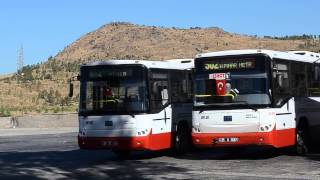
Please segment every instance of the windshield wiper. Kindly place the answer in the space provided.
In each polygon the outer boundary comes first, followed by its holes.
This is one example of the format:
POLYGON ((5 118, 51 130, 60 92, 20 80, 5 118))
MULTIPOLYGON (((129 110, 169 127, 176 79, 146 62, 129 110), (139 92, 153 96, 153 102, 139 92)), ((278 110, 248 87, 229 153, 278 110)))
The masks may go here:
POLYGON ((135 118, 135 115, 131 113, 126 109, 124 112, 128 115, 129 115, 133 118, 135 118))
POLYGON ((251 109, 255 111, 259 110, 247 102, 245 101, 239 101, 238 100, 239 104, 243 104, 242 103, 246 105, 251 109))
POLYGON ((130 113, 127 114, 129 115, 133 118, 135 118, 135 115, 130 113))
MULTIPOLYGON (((255 111, 259 110, 247 102, 245 101, 237 101, 239 102, 229 103, 217 103, 205 104, 195 106, 197 107, 204 107, 217 106, 221 107, 225 106, 240 105, 245 105, 251 109, 255 111)), ((205 110, 203 109, 201 109, 199 113, 200 114, 205 110)))
MULTIPOLYGON (((208 104, 204 104, 195 106, 195 107, 206 107, 215 106, 219 106, 220 107, 233 105, 233 103, 212 103, 208 104)), ((200 114, 206 109, 203 108, 199 111, 199 115, 200 114)))

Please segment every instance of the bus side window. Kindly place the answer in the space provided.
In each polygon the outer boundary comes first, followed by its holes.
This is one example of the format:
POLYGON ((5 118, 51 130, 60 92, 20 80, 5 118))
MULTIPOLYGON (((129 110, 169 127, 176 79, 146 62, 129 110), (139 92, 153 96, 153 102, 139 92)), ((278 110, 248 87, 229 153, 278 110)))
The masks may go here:
POLYGON ((291 62, 291 68, 292 76, 291 80, 292 86, 292 92, 295 96, 302 97, 306 96, 307 91, 306 72, 306 67, 304 64, 304 63, 295 62, 291 62))
POLYGON ((163 81, 159 80, 160 81, 152 81, 151 101, 151 106, 152 110, 157 111, 161 110, 164 105, 168 102, 168 90, 167 81, 163 81))
POLYGON ((309 96, 320 96, 320 66, 316 64, 313 65, 308 67, 307 74, 308 72, 308 92, 309 96))
POLYGON ((158 112, 162 110, 167 104, 169 101, 169 97, 168 80, 168 76, 167 72, 163 72, 159 71, 160 72, 154 72, 151 74, 150 85, 150 104, 151 112, 158 112))
POLYGON ((288 68, 289 64, 284 62, 279 61, 281 62, 276 61, 272 74, 273 78, 273 94, 274 104, 277 108, 278 107, 282 106, 285 102, 290 96, 290 83, 289 78, 290 80, 289 70, 288 68))
POLYGON ((170 76, 171 76, 170 80, 171 90, 172 95, 171 93, 172 102, 186 102, 192 98, 190 91, 191 91, 191 80, 188 79, 189 77, 187 72, 185 71, 173 71, 175 72, 170 72, 170 76))

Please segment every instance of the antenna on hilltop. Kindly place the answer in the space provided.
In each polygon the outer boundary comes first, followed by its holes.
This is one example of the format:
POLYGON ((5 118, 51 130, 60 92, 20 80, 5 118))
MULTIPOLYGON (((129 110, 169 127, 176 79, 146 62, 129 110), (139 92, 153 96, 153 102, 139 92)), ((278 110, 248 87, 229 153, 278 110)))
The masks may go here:
POLYGON ((20 48, 18 48, 17 53, 17 74, 20 69, 21 71, 24 65, 24 56, 23 51, 23 47, 22 44, 20 48))

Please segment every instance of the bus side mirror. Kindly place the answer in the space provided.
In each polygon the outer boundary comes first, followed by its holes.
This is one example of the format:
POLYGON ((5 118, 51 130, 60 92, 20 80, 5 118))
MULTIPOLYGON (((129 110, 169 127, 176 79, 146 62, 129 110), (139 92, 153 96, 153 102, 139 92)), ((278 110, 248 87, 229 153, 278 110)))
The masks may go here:
POLYGON ((279 87, 282 88, 283 86, 283 74, 277 74, 276 76, 276 80, 279 87))
POLYGON ((319 80, 320 71, 320 67, 318 66, 314 66, 314 80, 317 81, 319 80))
POLYGON ((71 98, 73 96, 73 92, 74 86, 71 80, 69 80, 69 92, 68 96, 71 98))
POLYGON ((162 105, 165 105, 168 101, 168 90, 166 89, 164 89, 161 91, 162 105))

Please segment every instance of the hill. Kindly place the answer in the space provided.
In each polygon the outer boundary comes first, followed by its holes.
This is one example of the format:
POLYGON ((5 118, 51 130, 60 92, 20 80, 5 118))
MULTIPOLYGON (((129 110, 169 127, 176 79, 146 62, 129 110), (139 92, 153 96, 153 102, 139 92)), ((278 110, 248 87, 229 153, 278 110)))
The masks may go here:
MULTIPOLYGON (((80 64, 85 62, 98 60, 113 59, 148 59, 159 60, 177 58, 191 58, 198 53, 222 50, 252 48, 261 48, 277 50, 304 50, 319 51, 319 40, 316 41, 308 38, 302 39, 297 38, 281 40, 277 38, 268 37, 266 38, 230 33, 216 27, 210 28, 200 28, 196 27, 188 29, 170 28, 136 25, 128 23, 112 23, 103 26, 96 30, 86 34, 65 48, 54 57, 49 57, 47 62, 25 67, 16 74, 9 77, 1 77, 0 82, 0 116, 45 113, 53 113, 60 112, 75 111, 77 107, 78 94, 72 98, 67 98, 67 79, 78 74, 80 64)), ((76 92, 79 85, 75 84, 76 92)))
POLYGON ((253 36, 241 35, 233 33, 229 33, 219 28, 192 28, 188 29, 168 28, 135 25, 127 23, 113 23, 105 25, 98 29, 85 35, 67 47, 61 52, 56 55, 55 59, 66 61, 88 60, 105 59, 160 59, 183 58, 192 58, 196 54, 204 52, 231 49, 258 48, 272 49, 277 50, 310 49, 307 42, 302 40, 279 40, 268 38, 258 38, 253 36))

